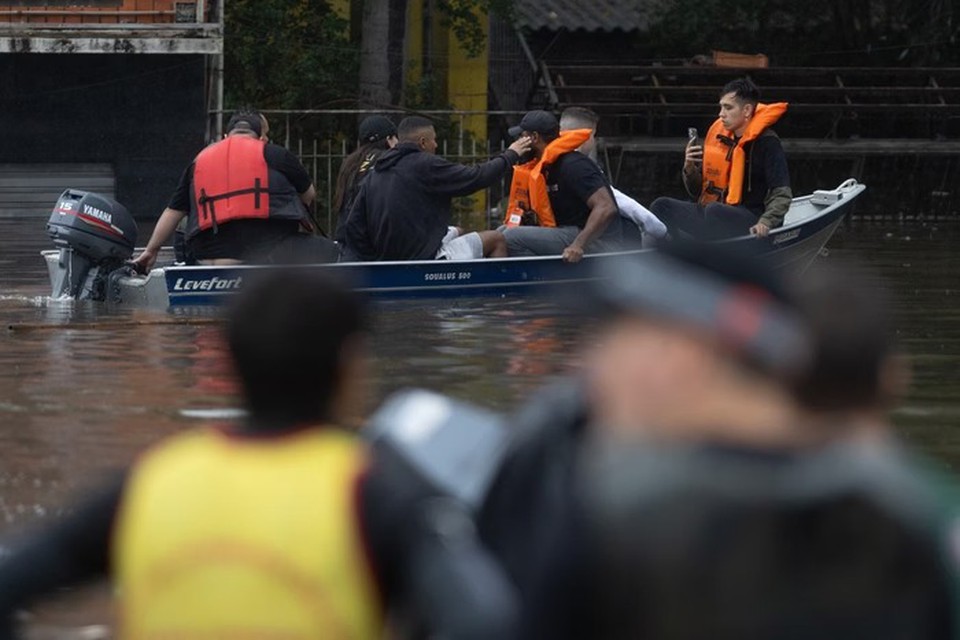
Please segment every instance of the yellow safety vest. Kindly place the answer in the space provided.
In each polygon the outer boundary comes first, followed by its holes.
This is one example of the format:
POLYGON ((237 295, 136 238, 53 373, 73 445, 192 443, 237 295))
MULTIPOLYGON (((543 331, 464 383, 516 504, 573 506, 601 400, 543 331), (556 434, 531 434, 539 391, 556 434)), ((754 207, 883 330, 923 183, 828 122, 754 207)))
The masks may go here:
POLYGON ((123 638, 196 640, 211 638, 280 640, 331 639, 371 640, 382 636, 383 622, 381 607, 356 516, 357 483, 368 461, 362 444, 349 433, 317 428, 271 439, 237 438, 210 429, 179 434, 148 453, 134 471, 119 512, 113 558, 119 585, 123 638))

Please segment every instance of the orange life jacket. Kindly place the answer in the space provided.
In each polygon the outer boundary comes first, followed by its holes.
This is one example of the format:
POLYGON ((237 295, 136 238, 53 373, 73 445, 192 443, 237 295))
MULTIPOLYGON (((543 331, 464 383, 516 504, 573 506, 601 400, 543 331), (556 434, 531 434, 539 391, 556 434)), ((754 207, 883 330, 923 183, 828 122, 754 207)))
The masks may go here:
POLYGON ((723 202, 734 206, 742 201, 744 177, 747 169, 744 145, 756 139, 768 128, 778 121, 787 110, 788 103, 761 104, 757 105, 754 115, 738 142, 734 137, 733 132, 726 130, 720 119, 716 120, 710 128, 704 141, 702 187, 699 202, 704 205, 713 202, 723 202))
POLYGON ((199 230, 206 230, 235 219, 264 219, 270 216, 269 171, 264 155, 265 142, 242 135, 233 135, 204 149, 195 160, 193 180, 199 230))
POLYGON ((520 225, 524 213, 531 210, 536 213, 538 220, 537 225, 545 227, 556 227, 556 220, 549 200, 544 169, 552 164, 563 155, 577 150, 591 137, 592 131, 588 129, 578 129, 561 132, 559 137, 547 145, 541 157, 525 164, 515 166, 504 224, 509 227, 515 227, 520 225))

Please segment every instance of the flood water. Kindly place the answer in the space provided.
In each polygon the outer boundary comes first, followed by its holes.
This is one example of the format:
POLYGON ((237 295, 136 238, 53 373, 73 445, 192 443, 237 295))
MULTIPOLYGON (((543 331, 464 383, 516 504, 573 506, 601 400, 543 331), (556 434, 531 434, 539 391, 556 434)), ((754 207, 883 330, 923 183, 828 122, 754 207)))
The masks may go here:
MULTIPOLYGON (((202 316, 187 324, 163 311, 118 309, 48 300, 49 284, 39 251, 48 246, 42 219, 0 219, 0 502, 0 537, 60 514, 77 492, 96 485, 108 471, 123 467, 143 448, 176 430, 203 423, 194 413, 238 406, 214 317, 202 316)), ((376 376, 374 400, 399 387, 430 387, 495 409, 510 409, 549 375, 577 368, 576 347, 583 338, 579 319, 551 303, 518 299, 482 299, 450 302, 378 302, 372 346, 376 376)), ((960 261, 955 256, 960 226, 861 222, 840 230, 821 261, 856 255, 882 273, 895 296, 900 339, 912 356, 915 367, 914 386, 908 399, 894 414, 902 436, 955 469, 960 469, 960 379, 960 261)), ((40 609, 32 637, 80 637, 82 625, 107 623, 110 618, 103 589, 40 609)), ((141 228, 141 243, 149 231, 141 228)))

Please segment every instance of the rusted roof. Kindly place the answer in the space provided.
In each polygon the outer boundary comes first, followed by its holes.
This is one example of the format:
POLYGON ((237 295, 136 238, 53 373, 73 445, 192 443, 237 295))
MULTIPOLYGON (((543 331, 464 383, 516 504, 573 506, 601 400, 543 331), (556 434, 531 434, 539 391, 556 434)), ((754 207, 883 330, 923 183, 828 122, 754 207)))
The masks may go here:
POLYGON ((642 0, 517 0, 515 11, 519 25, 534 30, 584 30, 589 32, 600 31, 631 31, 644 29, 647 25, 647 14, 642 6, 651 4, 642 0))

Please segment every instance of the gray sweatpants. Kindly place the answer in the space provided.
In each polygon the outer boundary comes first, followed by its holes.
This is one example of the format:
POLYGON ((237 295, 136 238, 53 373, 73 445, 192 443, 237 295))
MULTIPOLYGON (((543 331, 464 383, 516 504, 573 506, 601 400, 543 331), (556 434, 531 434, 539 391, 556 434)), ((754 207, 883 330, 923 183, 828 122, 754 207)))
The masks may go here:
MULTIPOLYGON (((519 256, 560 255, 576 238, 582 230, 575 226, 553 227, 520 226, 502 229, 507 245, 509 257, 519 256)), ((615 244, 601 238, 592 242, 586 249, 586 253, 593 253, 618 250, 615 244)))

